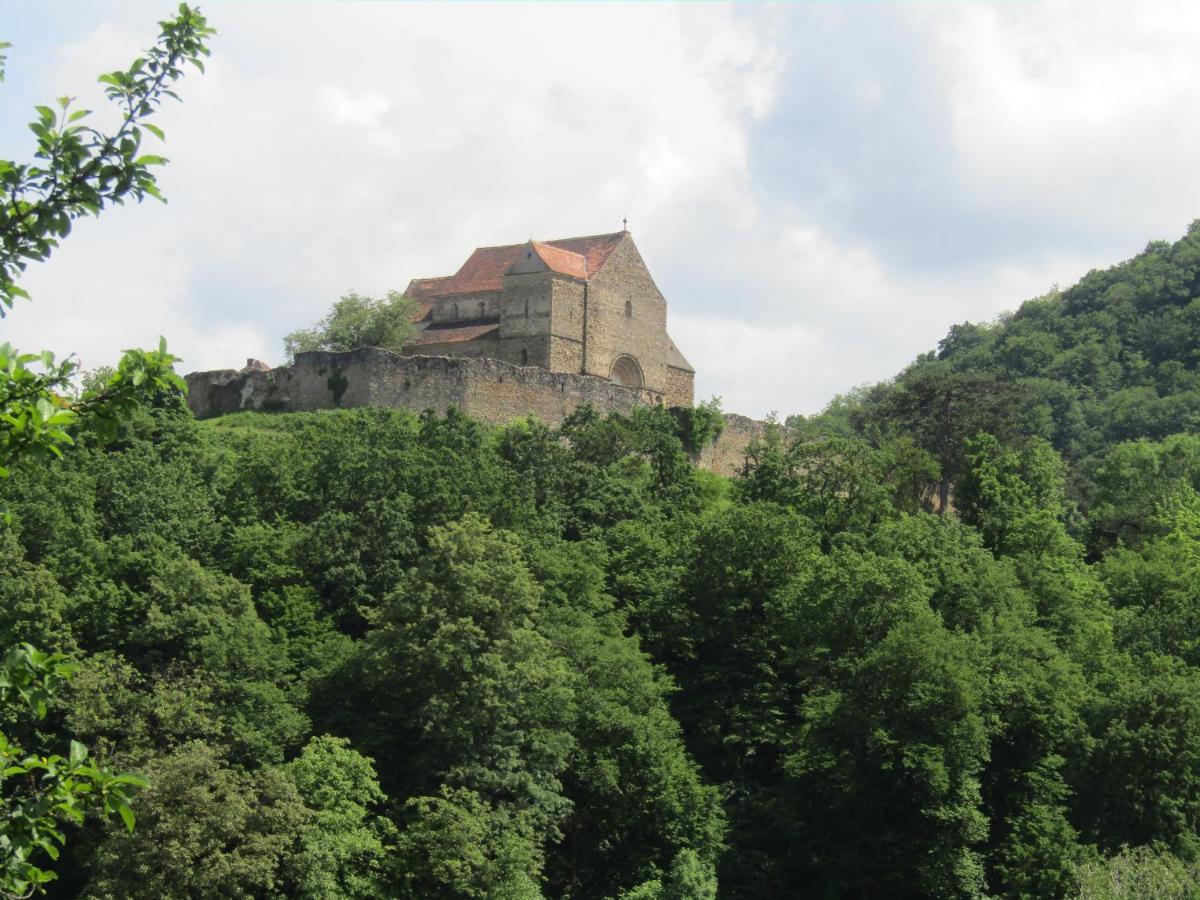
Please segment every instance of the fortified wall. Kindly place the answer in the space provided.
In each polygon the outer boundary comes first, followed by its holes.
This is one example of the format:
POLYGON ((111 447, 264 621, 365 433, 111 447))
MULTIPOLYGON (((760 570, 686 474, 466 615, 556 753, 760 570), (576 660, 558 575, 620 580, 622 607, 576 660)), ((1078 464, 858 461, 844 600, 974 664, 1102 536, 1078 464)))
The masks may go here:
MULTIPOLYGON (((503 424, 528 415, 555 426, 580 406, 590 405, 600 412, 630 413, 637 406, 662 404, 663 396, 655 391, 618 385, 597 377, 516 365, 493 359, 401 355, 374 347, 347 352, 298 352, 292 365, 270 369, 248 365, 245 369, 198 372, 187 375, 189 407, 197 418, 207 418, 239 411, 293 412, 368 406, 397 407, 419 412, 430 409, 442 414, 454 406, 471 417, 493 424, 503 424)), ((697 463, 700 467, 726 476, 740 471, 748 444, 763 433, 764 424, 741 416, 727 415, 725 428, 715 445, 704 450, 697 463)))

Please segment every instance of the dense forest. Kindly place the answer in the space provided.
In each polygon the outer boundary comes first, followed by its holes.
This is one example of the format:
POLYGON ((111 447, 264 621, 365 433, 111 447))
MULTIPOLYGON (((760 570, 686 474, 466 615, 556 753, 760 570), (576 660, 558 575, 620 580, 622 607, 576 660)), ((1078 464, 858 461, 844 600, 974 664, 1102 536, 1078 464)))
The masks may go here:
POLYGON ((1192 433, 1200 399, 1200 227, 989 325, 963 325, 893 381, 836 400, 824 414, 773 429, 733 480, 696 470, 684 445, 695 425, 658 408, 604 418, 584 409, 555 429, 527 420, 496 429, 462 417, 373 409, 193 419, 170 384, 108 434, 81 433, 62 459, 25 459, 0 486, 10 517, 0 528, 0 640, 64 654, 79 666, 50 698, 44 719, 19 702, 2 705, 4 734, 28 747, 86 746, 102 765, 146 779, 132 794, 133 832, 115 818, 71 827, 50 895, 94 898, 383 897, 619 898, 1196 896, 1200 877, 1200 440, 1192 433))

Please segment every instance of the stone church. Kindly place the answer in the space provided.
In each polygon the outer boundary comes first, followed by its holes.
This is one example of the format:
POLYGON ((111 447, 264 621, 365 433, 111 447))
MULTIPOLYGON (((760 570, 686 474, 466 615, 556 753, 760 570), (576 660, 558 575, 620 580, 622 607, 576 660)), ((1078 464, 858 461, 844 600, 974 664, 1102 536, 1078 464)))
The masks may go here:
POLYGON ((404 355, 492 358, 520 366, 539 367, 550 371, 597 376, 618 385, 645 390, 667 406, 692 406, 694 370, 674 344, 666 330, 667 304, 650 274, 628 230, 615 233, 475 249, 454 275, 413 279, 405 294, 417 303, 417 334, 404 349, 404 355))

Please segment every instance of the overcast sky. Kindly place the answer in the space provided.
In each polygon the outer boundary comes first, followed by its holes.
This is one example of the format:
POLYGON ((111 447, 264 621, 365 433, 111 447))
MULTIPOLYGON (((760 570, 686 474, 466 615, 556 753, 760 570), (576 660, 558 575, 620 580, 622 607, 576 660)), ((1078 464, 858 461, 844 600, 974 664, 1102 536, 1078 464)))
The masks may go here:
MULTIPOLYGON (((961 320, 987 320, 1027 299, 1139 252, 1150 239, 1177 239, 1200 209, 1200 4, 1078 2, 710 5, 626 4, 205 3, 202 8, 219 31, 207 75, 189 74, 161 119, 171 164, 159 178, 170 204, 145 203, 80 224, 48 264, 31 267, 23 283, 35 297, 0 322, 0 338, 24 348, 77 352, 86 367, 114 362, 123 347, 152 345, 161 333, 191 369, 240 367, 249 356, 280 362, 282 334, 315 321, 347 288, 374 294, 457 269, 473 247, 619 230, 624 217, 668 302, 671 335, 697 369, 697 396, 721 395, 725 409, 752 415, 817 411, 836 393, 890 376, 961 320)), ((31 106, 65 93, 100 111, 97 74, 124 65, 152 40, 172 3, 34 3, 0 0, 0 40, 10 40, 8 81, 0 87, 0 158, 29 159, 31 106)))

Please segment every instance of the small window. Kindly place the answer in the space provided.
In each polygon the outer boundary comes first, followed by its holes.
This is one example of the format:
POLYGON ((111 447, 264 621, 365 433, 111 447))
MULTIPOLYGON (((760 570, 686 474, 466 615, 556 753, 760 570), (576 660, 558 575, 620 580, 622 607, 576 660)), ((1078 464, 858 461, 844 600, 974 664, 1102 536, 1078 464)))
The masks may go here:
POLYGON ((625 304, 625 318, 632 318, 633 314, 633 305, 631 300, 627 300, 625 304))
POLYGON ((486 313, 486 305, 483 301, 478 304, 478 314, 479 318, 484 318, 486 313))
POLYGON ((525 299, 524 304, 524 315, 527 319, 529 316, 530 308, 528 299, 525 299))
POLYGON ((528 365, 529 355, 527 349, 521 349, 521 365, 524 366, 528 365))
POLYGON ((457 303, 453 303, 451 310, 453 319, 459 319, 459 308, 457 303))

